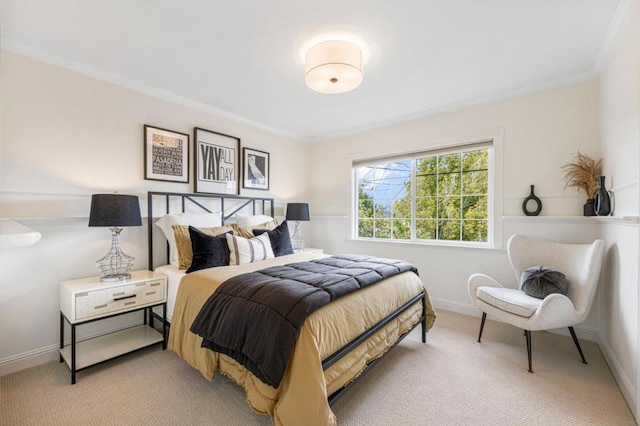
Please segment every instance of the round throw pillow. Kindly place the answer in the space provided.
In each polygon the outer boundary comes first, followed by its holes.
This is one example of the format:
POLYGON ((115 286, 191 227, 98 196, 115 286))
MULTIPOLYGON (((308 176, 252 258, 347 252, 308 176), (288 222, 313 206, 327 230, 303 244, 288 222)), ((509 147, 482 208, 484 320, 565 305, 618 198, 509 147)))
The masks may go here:
POLYGON ((550 294, 557 293, 567 295, 569 283, 565 275, 561 272, 553 270, 545 266, 534 266, 524 270, 521 275, 521 288, 523 292, 532 297, 543 299, 550 294))

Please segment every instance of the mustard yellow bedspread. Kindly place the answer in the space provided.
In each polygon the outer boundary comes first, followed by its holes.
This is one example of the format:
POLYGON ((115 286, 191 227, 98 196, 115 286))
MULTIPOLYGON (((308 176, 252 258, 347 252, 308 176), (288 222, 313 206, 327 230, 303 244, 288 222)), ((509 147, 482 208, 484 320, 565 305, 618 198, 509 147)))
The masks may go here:
MULTIPOLYGON (((327 401, 327 397, 358 376, 370 361, 379 357, 403 334, 420 320, 422 309, 421 302, 417 303, 327 370, 322 371, 322 360, 342 347, 418 294, 426 289, 415 274, 408 272, 387 279, 359 291, 351 293, 314 312, 304 323, 283 379, 278 389, 266 385, 233 359, 201 347, 202 338, 190 332, 189 328, 202 306, 219 285, 232 276, 261 269, 266 267, 325 257, 326 255, 310 253, 299 253, 250 264, 208 269, 188 274, 181 281, 176 300, 169 337, 169 347, 211 381, 218 370, 245 388, 249 405, 256 412, 272 416, 276 426, 305 425, 336 425, 336 420, 327 401)), ((427 295, 427 329, 431 328, 436 316, 427 295)))

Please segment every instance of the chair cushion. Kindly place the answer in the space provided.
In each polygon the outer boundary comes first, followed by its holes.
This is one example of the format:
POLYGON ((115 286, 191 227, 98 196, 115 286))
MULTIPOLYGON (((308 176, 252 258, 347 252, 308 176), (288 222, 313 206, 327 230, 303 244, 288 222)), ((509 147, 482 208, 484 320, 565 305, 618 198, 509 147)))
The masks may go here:
POLYGON ((542 299, 551 294, 557 293, 567 295, 569 286, 568 281, 563 273, 544 266, 534 266, 524 270, 521 275, 521 290, 530 296, 542 299))
POLYGON ((476 294, 479 299, 501 310, 523 317, 528 318, 532 316, 541 304, 543 300, 529 296, 521 291, 516 289, 502 288, 503 287, 479 286, 477 290, 476 294))

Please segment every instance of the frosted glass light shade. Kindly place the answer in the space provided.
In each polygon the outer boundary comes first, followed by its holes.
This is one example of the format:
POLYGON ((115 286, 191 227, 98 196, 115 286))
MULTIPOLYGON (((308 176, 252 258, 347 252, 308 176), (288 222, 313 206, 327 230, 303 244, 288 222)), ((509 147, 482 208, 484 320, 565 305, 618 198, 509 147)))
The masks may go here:
POLYGON ((305 59, 305 82, 312 89, 321 93, 332 94, 343 93, 354 89, 360 85, 363 79, 363 62, 361 49, 353 43, 335 40, 322 42, 312 47, 307 51, 305 59))

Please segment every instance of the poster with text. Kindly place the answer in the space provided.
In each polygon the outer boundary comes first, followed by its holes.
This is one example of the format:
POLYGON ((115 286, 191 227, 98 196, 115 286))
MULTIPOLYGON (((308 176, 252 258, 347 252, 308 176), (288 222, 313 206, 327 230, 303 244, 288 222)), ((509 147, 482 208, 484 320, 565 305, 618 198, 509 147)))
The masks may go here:
POLYGON ((145 179, 189 183, 189 135, 148 125, 144 125, 145 179))
POLYGON ((195 150, 195 192, 205 193, 238 194, 239 188, 239 159, 240 139, 227 135, 200 128, 194 128, 195 150))

